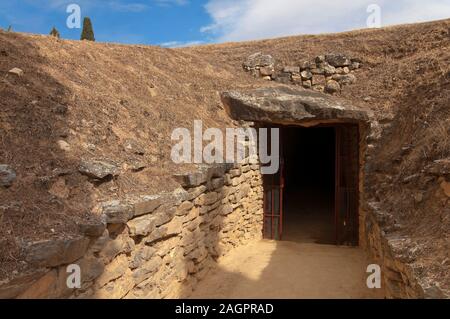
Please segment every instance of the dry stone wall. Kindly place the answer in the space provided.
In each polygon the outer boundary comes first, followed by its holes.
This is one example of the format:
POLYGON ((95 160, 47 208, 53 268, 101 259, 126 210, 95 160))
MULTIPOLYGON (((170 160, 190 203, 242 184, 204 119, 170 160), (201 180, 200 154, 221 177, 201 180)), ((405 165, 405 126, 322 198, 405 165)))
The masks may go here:
POLYGON ((243 64, 244 70, 252 73, 253 76, 262 78, 269 81, 276 81, 285 84, 297 85, 307 89, 312 89, 321 92, 332 94, 340 93, 343 87, 355 83, 357 79, 354 73, 358 69, 362 67, 362 61, 357 58, 350 58, 343 54, 339 53, 332 53, 315 57, 313 61, 300 61, 298 64, 285 66, 279 70, 276 70, 275 60, 272 56, 258 52, 248 57, 243 64))
MULTIPOLYGON (((372 177, 376 174, 376 169, 371 162, 375 149, 374 144, 378 143, 380 135, 378 122, 372 120, 371 131, 366 140, 367 146, 365 151, 364 168, 361 172, 364 176, 362 188, 362 197, 360 211, 360 215, 364 217, 360 226, 364 234, 364 246, 371 260, 381 266, 382 286, 387 298, 449 298, 448 293, 440 287, 432 280, 423 275, 423 269, 415 262, 418 250, 417 245, 406 235, 400 235, 392 232, 397 226, 394 215, 383 210, 382 205, 373 194, 377 192, 377 184, 372 177)), ((435 161, 433 165, 425 167, 424 174, 431 176, 440 176, 449 173, 450 164, 443 161, 435 161)))
POLYGON ((59 297, 82 298, 172 298, 188 296, 199 280, 203 279, 216 260, 234 247, 262 238, 262 182, 258 165, 247 162, 241 165, 201 166, 196 172, 174 176, 183 187, 172 193, 151 195, 124 201, 113 200, 102 205, 103 221, 82 224, 79 229, 84 235, 74 238, 36 242, 26 247, 27 262, 33 265, 37 270, 0 285, 0 298, 55 298, 59 297), (81 289, 69 289, 67 285, 69 263, 81 266, 81 289))

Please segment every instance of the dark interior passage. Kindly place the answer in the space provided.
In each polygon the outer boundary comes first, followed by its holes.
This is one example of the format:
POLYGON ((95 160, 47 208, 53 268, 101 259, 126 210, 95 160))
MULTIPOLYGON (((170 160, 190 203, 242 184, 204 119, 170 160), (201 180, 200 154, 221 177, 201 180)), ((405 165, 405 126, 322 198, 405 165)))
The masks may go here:
POLYGON ((287 127, 282 129, 281 135, 283 148, 285 186, 283 200, 284 208, 283 215, 283 240, 301 242, 311 242, 329 244, 335 244, 334 198, 335 186, 335 131, 333 127, 319 127, 309 128, 287 127))

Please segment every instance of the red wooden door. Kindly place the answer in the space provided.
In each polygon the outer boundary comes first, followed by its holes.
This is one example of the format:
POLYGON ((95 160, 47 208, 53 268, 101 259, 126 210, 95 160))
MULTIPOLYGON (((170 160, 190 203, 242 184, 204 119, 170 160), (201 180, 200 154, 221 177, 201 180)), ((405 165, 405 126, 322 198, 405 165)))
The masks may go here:
POLYGON ((281 160, 280 168, 276 174, 268 175, 263 175, 264 187, 264 210, 263 236, 265 239, 282 240, 283 208, 283 192, 284 184, 282 168, 283 166, 281 160))
MULTIPOLYGON (((284 171, 282 146, 281 142, 282 140, 280 131, 280 138, 279 142, 280 148, 280 163, 278 171, 274 174, 263 174, 263 187, 264 191, 263 206, 264 215, 263 226, 263 238, 267 239, 278 240, 282 240, 283 214, 283 205, 284 171)), ((269 129, 268 138, 269 142, 271 140, 270 131, 269 129)))
POLYGON ((345 244, 352 245, 358 245, 358 232, 359 180, 359 131, 357 125, 340 125, 335 127, 336 137, 336 158, 335 181, 335 228, 336 244, 341 245, 345 244))

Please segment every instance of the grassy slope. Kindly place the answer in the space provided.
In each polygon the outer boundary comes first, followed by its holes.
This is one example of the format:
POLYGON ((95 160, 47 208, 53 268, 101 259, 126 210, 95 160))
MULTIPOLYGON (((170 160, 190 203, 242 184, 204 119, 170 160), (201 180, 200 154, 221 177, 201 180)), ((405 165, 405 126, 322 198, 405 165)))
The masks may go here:
MULTIPOLYGON (((1 262, 14 268, 20 255, 19 241, 72 234, 76 232, 75 220, 91 217, 97 202, 105 199, 125 197, 129 194, 147 194, 157 191, 171 189, 177 185, 167 176, 179 169, 169 161, 171 130, 176 127, 191 127, 194 119, 202 119, 206 126, 224 127, 231 124, 220 105, 218 91, 268 85, 243 73, 241 65, 246 56, 259 50, 271 54, 278 60, 278 67, 295 64, 302 60, 332 51, 342 52, 364 60, 363 68, 357 71, 358 83, 343 90, 343 97, 372 109, 382 123, 393 120, 394 129, 386 130, 383 146, 373 160, 380 168, 379 176, 404 176, 431 160, 449 156, 448 122, 450 42, 450 20, 431 23, 329 35, 292 37, 254 42, 222 44, 172 50, 154 47, 128 46, 58 40, 47 37, 0 32, 0 146, 0 162, 12 165, 18 171, 18 180, 12 188, 0 191, 0 202, 8 206, 4 211, 0 234, 1 262), (115 161, 125 170, 118 179, 95 187, 75 170, 81 157, 107 158, 115 161), (122 144, 128 137, 138 141, 147 149, 143 158, 125 153, 122 144), (402 146, 412 143, 415 150, 394 166, 390 162, 397 157, 402 146), (144 161, 148 168, 135 174, 126 167, 135 161, 144 161), (6 73, 13 67, 23 68, 25 74, 21 79, 6 73), (61 151, 57 145, 57 140, 65 140, 72 146, 70 151, 61 151), (427 148, 426 158, 421 157, 423 148, 427 148), (429 147, 430 139, 436 142, 436 147, 429 147), (67 113, 62 112, 60 105, 67 106, 67 113)), ((448 230, 440 226, 439 231, 425 232, 413 226, 425 221, 427 225, 439 225, 440 212, 422 215, 402 197, 406 188, 382 189, 380 195, 387 198, 386 207, 400 206, 402 214, 396 213, 408 232, 430 238, 430 247, 423 252, 423 259, 434 253, 431 243, 448 236, 448 230), (416 216, 412 223, 410 216, 416 216)))

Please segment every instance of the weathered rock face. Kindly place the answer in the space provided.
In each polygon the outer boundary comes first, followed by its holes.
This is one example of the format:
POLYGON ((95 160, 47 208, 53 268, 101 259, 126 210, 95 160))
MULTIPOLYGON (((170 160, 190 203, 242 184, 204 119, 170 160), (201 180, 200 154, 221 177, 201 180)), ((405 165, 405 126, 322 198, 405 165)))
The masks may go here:
POLYGON ((227 111, 233 119, 260 122, 269 122, 281 124, 288 124, 292 123, 299 124, 303 123, 339 121, 340 120, 349 122, 366 121, 369 119, 366 111, 348 104, 341 100, 322 93, 305 90, 301 88, 296 88, 285 86, 280 86, 240 92, 233 91, 223 93, 221 97, 227 111))
POLYGON ((380 210, 378 203, 367 203, 364 208, 367 213, 367 218, 366 222, 367 234, 368 250, 372 259, 376 261, 382 268, 381 272, 384 290, 387 298, 421 298, 434 299, 449 298, 448 293, 444 288, 436 285, 436 283, 422 275, 423 269, 415 263, 417 249, 417 245, 412 242, 411 238, 387 234, 381 229, 380 224, 384 224, 393 216, 380 210))

